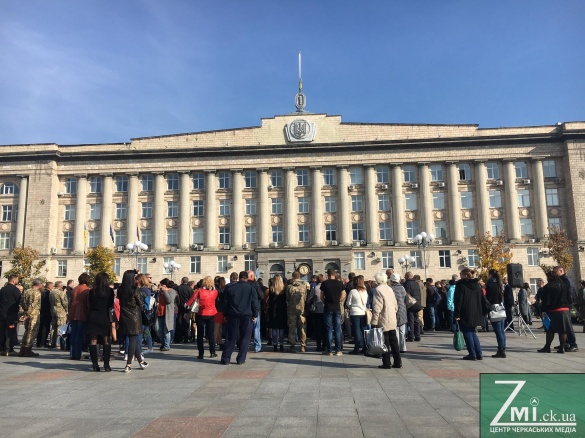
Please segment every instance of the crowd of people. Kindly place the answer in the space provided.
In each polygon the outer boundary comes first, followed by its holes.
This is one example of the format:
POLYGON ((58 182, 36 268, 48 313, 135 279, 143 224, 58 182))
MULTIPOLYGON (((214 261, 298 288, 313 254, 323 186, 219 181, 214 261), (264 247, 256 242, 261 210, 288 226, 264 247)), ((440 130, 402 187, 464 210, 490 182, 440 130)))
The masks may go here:
POLYGON ((236 364, 245 364, 249 348, 254 354, 271 347, 274 352, 307 353, 307 339, 314 339, 317 353, 342 356, 345 344, 354 345, 348 353, 354 355, 370 354, 364 330, 375 328, 382 330, 385 347, 380 368, 401 368, 408 342, 419 342, 423 333, 441 330, 462 332, 467 350, 466 360, 483 360, 483 352, 476 332, 494 330, 498 350, 492 358, 506 358, 506 332, 514 329, 514 321, 532 325, 532 314, 541 319, 546 333, 546 345, 538 352, 549 353, 556 333, 559 339, 558 353, 578 351, 570 313, 572 305, 585 318, 585 281, 578 290, 559 265, 546 275, 547 281, 540 281, 535 295, 526 282, 517 293, 497 271, 491 269, 485 282, 477 277, 474 270, 466 268, 449 280, 423 279, 407 271, 403 278, 392 269, 375 274, 373 281, 352 273, 343 282, 335 269, 303 281, 299 272, 293 272, 289 280, 277 274, 266 284, 251 271, 233 272, 229 278, 207 276, 196 282, 184 276, 179 285, 166 278, 155 284, 151 275, 131 270, 124 272, 120 284, 111 284, 106 273, 99 273, 93 279, 86 273, 80 274, 76 286, 73 280, 44 283, 35 279, 27 290, 23 290, 18 277, 12 274, 0 292, 0 354, 6 356, 37 357, 32 347, 52 349, 59 347, 68 350, 71 360, 91 359, 93 371, 101 371, 100 358, 105 371, 111 371, 112 344, 116 342, 126 363, 124 371, 131 372, 134 361, 142 370, 148 366, 144 355, 153 354, 153 344, 159 342, 161 352, 168 352, 176 344, 197 342, 198 360, 204 360, 206 340, 210 358, 216 358, 221 350, 220 364, 228 365, 236 348, 236 364), (506 317, 495 318, 493 312, 500 306, 504 306, 506 317), (24 333, 18 342, 18 323, 23 325, 24 333))

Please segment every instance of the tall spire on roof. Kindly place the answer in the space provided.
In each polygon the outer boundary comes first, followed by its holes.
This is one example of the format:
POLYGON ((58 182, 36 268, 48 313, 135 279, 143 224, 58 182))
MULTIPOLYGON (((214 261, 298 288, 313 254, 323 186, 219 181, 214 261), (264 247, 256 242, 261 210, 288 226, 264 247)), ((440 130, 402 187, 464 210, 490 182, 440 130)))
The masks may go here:
POLYGON ((298 113, 304 113, 306 104, 306 98, 302 90, 302 56, 299 50, 298 58, 298 62, 299 84, 299 90, 295 97, 295 105, 298 113))

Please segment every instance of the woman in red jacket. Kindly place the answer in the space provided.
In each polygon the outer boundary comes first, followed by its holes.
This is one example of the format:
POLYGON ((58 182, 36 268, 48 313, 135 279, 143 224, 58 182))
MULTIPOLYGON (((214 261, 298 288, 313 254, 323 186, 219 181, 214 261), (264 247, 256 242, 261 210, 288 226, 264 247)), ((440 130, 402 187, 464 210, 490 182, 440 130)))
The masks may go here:
POLYGON ((214 286, 214 279, 210 276, 206 276, 203 280, 201 288, 196 290, 190 300, 185 305, 189 309, 195 300, 199 299, 199 309, 196 315, 198 356, 198 359, 204 359, 204 332, 207 336, 211 358, 217 357, 217 354, 215 353, 214 318, 217 312, 215 305, 218 293, 214 286))

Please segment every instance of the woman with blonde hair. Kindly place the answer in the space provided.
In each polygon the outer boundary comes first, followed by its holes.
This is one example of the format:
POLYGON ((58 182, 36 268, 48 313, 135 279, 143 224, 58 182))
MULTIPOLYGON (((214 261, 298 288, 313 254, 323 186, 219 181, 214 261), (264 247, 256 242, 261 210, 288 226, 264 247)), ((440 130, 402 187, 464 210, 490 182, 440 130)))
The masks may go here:
POLYGON ((354 349, 349 354, 357 355, 358 354, 365 353, 365 348, 363 340, 363 331, 366 327, 366 314, 368 298, 367 290, 365 286, 364 277, 360 275, 355 278, 355 286, 351 290, 346 300, 346 305, 349 309, 351 324, 354 340, 354 349))
POLYGON ((287 325, 287 308, 286 295, 284 292, 284 284, 281 276, 277 274, 272 280, 272 284, 269 289, 268 308, 268 326, 272 328, 273 352, 278 351, 278 343, 280 343, 280 351, 284 353, 284 332, 287 325))
POLYGON ((211 358, 217 357, 215 350, 214 317, 217 313, 216 302, 218 296, 218 292, 215 288, 214 279, 210 276, 206 276, 202 282, 201 288, 197 289, 186 305, 188 309, 196 299, 199 299, 199 309, 196 315, 198 356, 197 359, 204 359, 204 335, 207 336, 211 358))

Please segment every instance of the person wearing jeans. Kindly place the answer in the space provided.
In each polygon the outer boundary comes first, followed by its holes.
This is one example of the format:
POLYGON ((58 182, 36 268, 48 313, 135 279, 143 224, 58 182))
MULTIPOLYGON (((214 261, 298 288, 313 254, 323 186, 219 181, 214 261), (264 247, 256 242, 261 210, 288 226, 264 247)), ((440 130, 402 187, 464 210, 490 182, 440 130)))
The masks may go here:
POLYGON ((333 352, 337 355, 342 349, 341 319, 341 311, 327 311, 324 313, 325 323, 325 327, 327 334, 326 339, 325 352, 330 354, 333 352), (333 342, 335 340, 335 351, 332 350, 333 342))
POLYGON ((356 277, 355 284, 355 288, 350 291, 346 301, 346 305, 349 309, 354 341, 354 349, 349 354, 356 354, 365 353, 365 348, 363 340, 363 331, 366 327, 366 315, 368 296, 364 281, 364 277, 360 275, 356 277))
POLYGON ((211 358, 217 357, 215 349, 215 336, 214 331, 215 327, 214 318, 217 312, 216 305, 216 301, 218 297, 218 292, 215 288, 214 279, 210 276, 206 276, 203 280, 201 288, 195 290, 192 296, 186 303, 186 307, 189 309, 198 298, 199 302, 199 308, 196 316, 198 359, 204 359, 204 335, 208 340, 210 355, 211 358))
POLYGON ((328 269, 327 272, 328 279, 321 283, 321 288, 324 306, 324 314, 326 334, 325 341, 326 341, 325 350, 322 354, 328 355, 332 355, 332 348, 333 338, 335 338, 335 354, 338 355, 342 354, 341 316, 341 310, 345 301, 346 295, 343 283, 337 279, 337 272, 333 269, 328 269))
MULTIPOLYGON (((491 306, 501 305, 503 300, 503 285, 499 274, 495 269, 491 269, 488 273, 488 279, 485 286, 486 292, 486 298, 491 306)), ((491 357, 498 358, 505 358, 506 356, 505 349, 506 351, 506 339, 505 330, 506 320, 503 319, 498 321, 491 321, 492 327, 495 333, 498 347, 498 352, 491 357)))
POLYGON ((86 331, 87 322, 89 310, 89 285, 91 281, 90 276, 86 273, 82 273, 78 278, 78 285, 73 289, 71 297, 68 318, 71 330, 70 337, 70 358, 73 360, 80 360, 81 358, 86 331))

